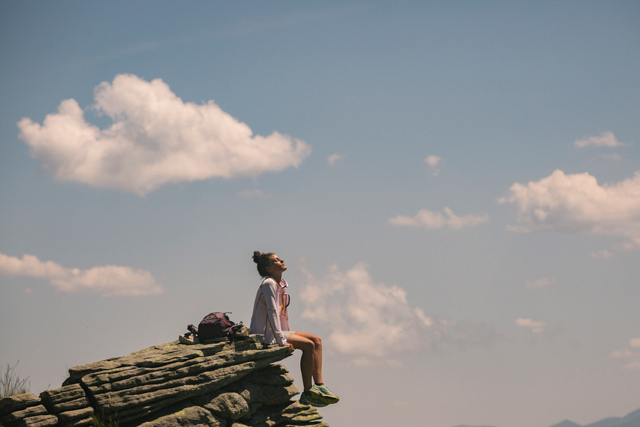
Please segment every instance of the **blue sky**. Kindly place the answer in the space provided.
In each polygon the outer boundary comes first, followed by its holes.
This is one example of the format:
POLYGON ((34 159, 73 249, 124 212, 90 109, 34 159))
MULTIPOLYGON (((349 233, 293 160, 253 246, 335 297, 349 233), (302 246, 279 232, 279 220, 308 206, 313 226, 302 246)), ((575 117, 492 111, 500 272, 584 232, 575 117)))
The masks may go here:
MULTIPOLYGON (((0 14, 0 363, 16 363, 35 393, 61 385, 66 368, 124 354, 175 338, 211 311, 233 311, 232 320, 247 322, 259 278, 250 257, 254 250, 275 252, 286 261, 292 299, 290 325, 324 337, 326 380, 342 401, 321 411, 331 426, 418 423, 429 426, 479 425, 545 427, 567 418, 585 424, 640 408, 640 290, 638 286, 640 238, 640 78, 640 6, 635 2, 322 2, 192 2, 156 2, 63 3, 3 2, 0 14)), ((285 363, 297 375, 298 354, 285 363)))

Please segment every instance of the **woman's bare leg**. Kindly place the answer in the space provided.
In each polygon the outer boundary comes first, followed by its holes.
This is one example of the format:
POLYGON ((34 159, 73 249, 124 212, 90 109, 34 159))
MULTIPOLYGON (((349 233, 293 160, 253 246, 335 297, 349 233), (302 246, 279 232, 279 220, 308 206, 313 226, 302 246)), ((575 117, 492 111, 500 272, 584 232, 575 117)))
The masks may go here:
POLYGON ((290 335, 288 341, 292 344, 295 349, 299 349, 303 351, 300 364, 304 390, 305 392, 310 390, 312 386, 312 378, 314 371, 315 345, 313 341, 301 335, 299 331, 294 334, 290 335))
POLYGON ((307 391, 307 385, 305 382, 305 369, 309 369, 310 373, 309 378, 309 389, 311 386, 311 377, 313 377, 314 382, 317 384, 323 384, 322 371, 322 343, 321 338, 315 335, 298 331, 291 335, 289 340, 295 348, 300 348, 303 352, 303 359, 301 359, 301 369, 303 372, 303 383, 307 391), (305 356, 305 349, 297 346, 295 342, 299 342, 308 351, 312 352, 311 362, 310 366, 305 366, 303 369, 303 362, 309 363, 309 360, 304 360, 305 356))

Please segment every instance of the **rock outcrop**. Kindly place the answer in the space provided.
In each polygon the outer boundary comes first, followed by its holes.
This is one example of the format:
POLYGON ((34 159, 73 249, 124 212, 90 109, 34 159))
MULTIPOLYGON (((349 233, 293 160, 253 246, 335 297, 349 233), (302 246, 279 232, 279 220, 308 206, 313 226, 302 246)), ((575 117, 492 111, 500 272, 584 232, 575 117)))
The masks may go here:
POLYGON ((285 367, 274 363, 287 357, 287 346, 263 346, 261 335, 249 335, 246 329, 231 343, 227 341, 208 344, 185 345, 177 341, 151 347, 126 356, 75 367, 69 370, 70 375, 61 388, 43 391, 39 397, 29 392, 0 400, 0 423, 5 427, 83 427, 98 423, 114 422, 120 427, 140 426, 151 427, 200 426, 235 427, 258 426, 263 427, 288 426, 328 427, 315 407, 300 404, 292 399, 299 391, 285 367))

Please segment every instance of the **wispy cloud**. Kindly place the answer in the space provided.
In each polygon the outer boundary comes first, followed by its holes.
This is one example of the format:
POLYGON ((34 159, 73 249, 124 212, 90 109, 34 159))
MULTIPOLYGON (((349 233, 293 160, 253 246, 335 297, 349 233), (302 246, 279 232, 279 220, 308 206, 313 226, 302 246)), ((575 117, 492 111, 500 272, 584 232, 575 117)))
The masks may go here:
POLYGON ((527 329, 534 334, 539 334, 543 332, 546 326, 546 322, 534 320, 530 318, 518 318, 516 321, 517 326, 527 329))
POLYGON ((334 166, 336 163, 337 162, 346 158, 346 154, 338 154, 337 153, 330 155, 327 159, 327 164, 328 162, 329 166, 334 166))
POLYGON ((425 209, 421 209, 414 217, 402 216, 402 215, 389 219, 390 224, 396 226, 406 226, 422 228, 429 230, 440 229, 445 227, 454 230, 459 230, 465 227, 474 227, 480 224, 488 222, 489 218, 487 214, 481 215, 475 215, 469 214, 462 216, 455 215, 450 208, 446 207, 444 209, 445 216, 439 212, 435 212, 425 209))
POLYGON ((509 228, 515 231, 561 231, 574 233, 623 236, 631 239, 629 250, 636 238, 640 243, 640 172, 636 172, 633 177, 612 185, 598 185, 596 178, 587 173, 567 174, 560 170, 556 170, 549 176, 538 181, 525 184, 514 183, 510 188, 510 195, 499 200, 502 203, 512 203, 518 207, 517 218, 520 226, 509 228))
POLYGON ((604 154, 600 154, 600 157, 606 160, 617 161, 622 161, 623 159, 620 155, 616 153, 612 153, 606 154, 602 153, 604 154))
POLYGON ((389 367, 399 367, 403 366, 402 362, 398 361, 397 359, 389 358, 385 359, 365 357, 360 357, 350 361, 348 365, 355 367, 363 367, 378 366, 383 365, 389 367))
POLYGON ((442 159, 441 157, 434 155, 428 155, 424 160, 427 164, 429 167, 433 176, 437 176, 440 172, 439 165, 442 159))
POLYGON ((627 242, 624 243, 618 246, 617 248, 621 250, 630 250, 628 251, 635 250, 640 250, 640 237, 636 237, 627 242))
POLYGON ((625 365, 625 369, 630 370, 640 370, 640 361, 638 360, 636 360, 625 365))
POLYGON ((30 148, 31 155, 49 172, 59 180, 80 182, 98 187, 112 188, 143 195, 166 183, 202 180, 215 177, 255 176, 268 171, 279 171, 289 167, 298 167, 311 151, 311 147, 304 142, 276 132, 266 137, 254 134, 248 126, 229 115, 212 101, 200 105, 181 101, 160 78, 148 82, 133 75, 121 74, 114 78, 113 83, 103 82, 96 88, 94 109, 109 116, 114 122, 112 126, 103 130, 85 121, 83 112, 74 99, 62 100, 57 113, 47 115, 42 126, 25 117, 18 124, 21 138, 30 148))
POLYGON ((597 259, 610 259, 616 257, 615 253, 608 250, 599 250, 601 251, 592 252, 588 255, 592 258, 597 259))
POLYGON ((602 132, 600 136, 585 137, 581 139, 574 141, 574 146, 578 148, 583 148, 588 146, 605 147, 618 147, 626 145, 620 142, 619 142, 611 131, 605 131, 607 132, 602 132))
POLYGON ((626 348, 622 350, 617 350, 610 353, 609 356, 611 358, 621 359, 633 357, 633 353, 628 349, 626 348))
POLYGON ((303 11, 296 11, 286 14, 280 14, 250 18, 244 17, 240 20, 228 23, 228 25, 209 31, 172 38, 147 41, 127 46, 122 46, 108 52, 100 53, 94 56, 82 58, 70 63, 70 68, 93 66, 97 64, 115 59, 168 48, 174 48, 196 43, 223 41, 240 37, 298 27, 309 23, 342 18, 359 14, 371 8, 371 5, 341 5, 328 7, 324 5, 315 9, 303 11))
POLYGON ((362 366, 384 360, 392 365, 394 360, 387 358, 392 353, 423 348, 433 348, 443 341, 464 344, 474 344, 490 342, 497 337, 492 329, 478 324, 457 322, 426 315, 421 308, 413 306, 408 302, 406 290, 397 285, 388 286, 382 283, 376 283, 369 274, 366 263, 359 263, 348 271, 342 272, 335 266, 331 267, 326 277, 316 278, 307 272, 307 282, 301 296, 304 306, 303 317, 329 329, 327 341, 332 350, 345 354, 360 356, 353 363, 362 366))
POLYGON ((542 278, 525 282, 525 287, 532 289, 533 288, 546 288, 551 286, 555 283, 555 279, 551 278, 543 277, 542 278))
POLYGON ((631 348, 626 348, 619 350, 612 351, 609 355, 609 358, 626 360, 626 363, 624 365, 624 369, 629 370, 640 370, 640 351, 633 351, 630 349, 640 349, 640 338, 631 338, 629 341, 629 347, 631 348))
POLYGON ((102 266, 84 270, 76 268, 68 268, 51 261, 42 262, 35 256, 27 254, 20 258, 10 256, 0 253, 0 274, 12 277, 16 276, 40 278, 48 281, 57 290, 63 292, 71 292, 90 291, 98 293, 105 297, 118 296, 137 296, 161 294, 164 290, 156 281, 154 277, 148 271, 122 266, 102 266))

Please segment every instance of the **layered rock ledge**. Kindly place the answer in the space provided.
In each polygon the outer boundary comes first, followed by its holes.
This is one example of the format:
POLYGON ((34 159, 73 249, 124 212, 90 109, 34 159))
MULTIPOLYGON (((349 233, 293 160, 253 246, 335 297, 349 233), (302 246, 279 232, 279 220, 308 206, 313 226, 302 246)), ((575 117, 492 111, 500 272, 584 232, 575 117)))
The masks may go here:
POLYGON ((120 427, 140 426, 149 427, 200 426, 231 427, 259 426, 263 427, 292 426, 328 427, 315 407, 300 404, 292 399, 299 391, 285 367, 274 363, 287 357, 287 346, 263 346, 261 335, 248 335, 245 331, 233 344, 227 341, 209 344, 184 345, 177 341, 155 346, 121 357, 75 367, 69 370, 70 375, 61 388, 46 390, 38 396, 27 393, 0 400, 0 423, 5 427, 85 427, 99 422, 114 422, 120 427))

